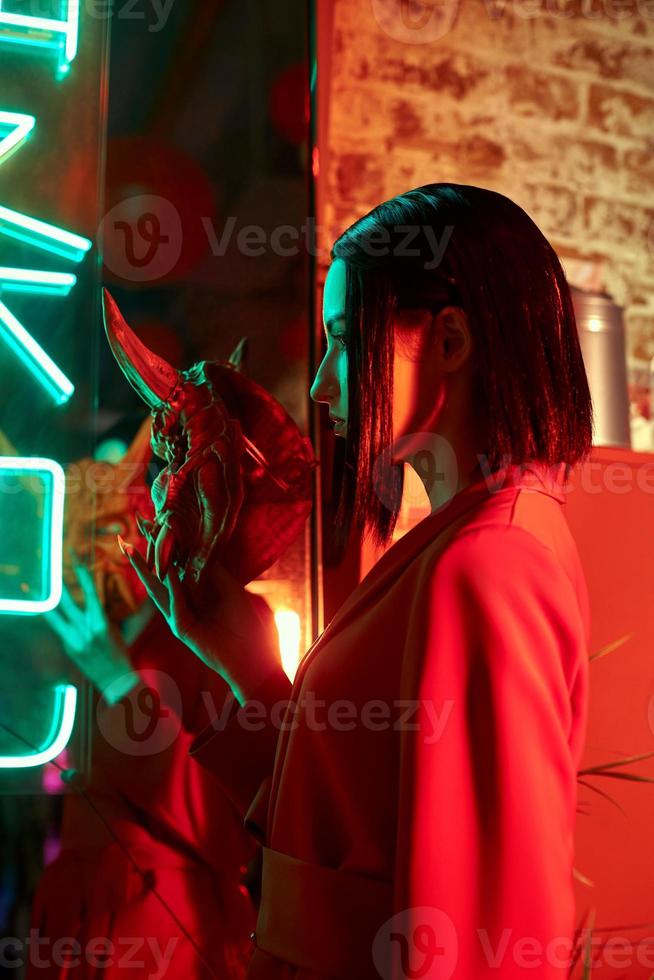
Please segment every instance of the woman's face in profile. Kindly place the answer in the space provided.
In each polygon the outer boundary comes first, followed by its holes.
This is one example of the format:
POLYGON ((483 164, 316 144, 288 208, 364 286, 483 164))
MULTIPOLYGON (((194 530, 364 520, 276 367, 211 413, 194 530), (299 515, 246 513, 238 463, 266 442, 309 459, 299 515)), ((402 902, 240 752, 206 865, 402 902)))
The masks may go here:
POLYGON ((348 409, 348 383, 347 376, 348 358, 345 339, 345 302, 346 268, 342 259, 335 259, 328 271, 323 292, 323 326, 327 340, 327 351, 318 369, 310 391, 310 396, 314 401, 328 404, 330 418, 334 420, 334 431, 336 436, 345 437, 347 431, 348 409))
MULTIPOLYGON (((466 316, 462 310, 448 305, 436 315, 427 310, 418 310, 402 314, 395 323, 392 412, 394 442, 412 433, 438 431, 447 391, 446 378, 459 370, 467 360, 471 349, 471 338, 466 316)), ((343 260, 336 258, 328 270, 323 293, 323 325, 327 340, 327 349, 310 390, 310 396, 314 401, 328 404, 330 418, 335 419, 335 435, 345 437, 347 433, 348 411, 348 355, 345 338, 346 267, 343 260)))

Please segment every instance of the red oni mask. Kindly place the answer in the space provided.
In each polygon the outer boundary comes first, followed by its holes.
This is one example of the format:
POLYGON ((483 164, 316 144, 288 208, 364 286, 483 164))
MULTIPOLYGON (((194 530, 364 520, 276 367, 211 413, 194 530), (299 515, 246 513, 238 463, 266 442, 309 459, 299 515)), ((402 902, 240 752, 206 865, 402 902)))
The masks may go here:
POLYGON ((136 511, 149 520, 153 518, 154 510, 146 477, 152 458, 151 437, 151 420, 148 416, 142 425, 123 459, 115 465, 90 459, 81 460, 67 467, 67 487, 64 520, 64 541, 63 570, 64 582, 76 601, 83 606, 83 597, 72 564, 72 552, 76 553, 83 564, 92 572, 100 599, 110 620, 119 623, 140 608, 148 595, 129 562, 119 551, 116 534, 138 546, 141 540, 135 518, 136 511))
POLYGON ((181 372, 147 349, 126 323, 112 297, 104 291, 105 326, 110 346, 126 377, 152 411, 152 449, 166 464, 151 487, 156 519, 148 540, 147 557, 162 579, 172 563, 198 581, 213 555, 244 585, 260 575, 279 558, 299 534, 312 507, 313 471, 317 465, 311 444, 278 401, 245 374, 246 339, 242 340, 227 361, 202 361, 181 372))

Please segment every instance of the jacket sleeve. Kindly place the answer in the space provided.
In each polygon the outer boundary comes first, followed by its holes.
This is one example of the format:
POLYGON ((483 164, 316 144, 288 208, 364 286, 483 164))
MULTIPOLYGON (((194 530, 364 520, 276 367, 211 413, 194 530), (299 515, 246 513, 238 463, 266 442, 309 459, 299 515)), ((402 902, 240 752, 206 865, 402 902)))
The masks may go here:
POLYGON ((217 718, 194 739, 190 749, 191 756, 211 773, 219 782, 223 791, 241 814, 246 829, 261 843, 265 842, 267 812, 277 740, 285 708, 290 698, 292 685, 281 666, 269 676, 242 706, 234 699, 227 718, 217 718))
POLYGON ((199 661, 170 631, 158 615, 129 650, 136 683, 118 700, 108 700, 98 694, 96 701, 96 717, 99 723, 93 739, 93 765, 100 779, 136 806, 148 811, 171 777, 178 750, 178 741, 185 732, 188 739, 208 724, 211 716, 228 710, 232 700, 231 690, 222 678, 199 661))
POLYGON ((203 663, 175 636, 157 613, 129 650, 136 683, 116 702, 99 697, 96 714, 101 723, 93 744, 93 762, 102 768, 105 777, 134 804, 147 808, 174 764, 177 748, 176 743, 183 730, 189 739, 205 729, 210 723, 229 714, 234 700, 230 687, 218 674, 203 663), (139 739, 139 729, 148 728, 148 722, 156 729, 156 736, 132 746, 131 741, 139 739), (142 751, 129 751, 140 746, 142 751), (130 728, 136 729, 130 736, 130 728))
MULTIPOLYGON (((156 811, 163 820, 166 806, 172 827, 183 822, 191 785, 218 779, 227 806, 242 825, 244 813, 256 797, 253 821, 265 819, 267 775, 271 772, 282 707, 279 702, 289 698, 291 684, 279 664, 239 713, 237 700, 225 680, 198 659, 170 631, 162 619, 155 618, 130 652, 139 681, 123 699, 133 704, 113 706, 103 710, 101 730, 94 743, 94 763, 113 787, 146 813, 156 811), (131 754, 131 739, 126 736, 126 723, 131 716, 141 728, 155 708, 156 728, 149 742, 136 744, 145 751, 131 754), (177 793, 183 774, 177 770, 188 750, 193 758, 187 761, 186 790, 177 793), (178 740, 183 737, 184 753, 180 758, 178 740), (191 772, 200 763, 198 774, 191 772)), ((269 629, 271 642, 278 642, 273 614, 262 596, 253 596, 269 629)), ((247 827, 257 837, 257 826, 247 827)))
POLYGON ((406 737, 400 796, 395 908, 399 917, 394 935, 397 945, 397 978, 405 976, 405 964, 440 961, 444 976, 480 980, 538 977, 543 980, 566 977, 574 924, 572 872, 577 760, 571 747, 586 722, 587 656, 585 629, 574 587, 552 550, 520 526, 489 526, 460 534, 443 554, 428 579, 424 618, 415 617, 409 642, 422 652, 413 687, 419 698, 416 730, 406 737))

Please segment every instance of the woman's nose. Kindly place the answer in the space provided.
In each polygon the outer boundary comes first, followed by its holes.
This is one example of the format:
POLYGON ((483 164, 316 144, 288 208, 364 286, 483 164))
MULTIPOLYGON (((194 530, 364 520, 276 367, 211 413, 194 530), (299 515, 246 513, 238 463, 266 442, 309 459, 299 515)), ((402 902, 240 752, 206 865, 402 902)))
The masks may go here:
POLYGON ((310 396, 312 400, 319 403, 324 402, 328 403, 334 400, 335 395, 333 382, 326 378, 322 364, 318 369, 312 385, 310 389, 310 396))

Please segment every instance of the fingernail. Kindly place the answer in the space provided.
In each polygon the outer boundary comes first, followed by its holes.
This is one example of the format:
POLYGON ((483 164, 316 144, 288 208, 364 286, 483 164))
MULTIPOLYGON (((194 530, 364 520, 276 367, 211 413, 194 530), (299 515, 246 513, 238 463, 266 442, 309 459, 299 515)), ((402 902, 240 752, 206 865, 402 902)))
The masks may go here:
POLYGON ((118 533, 117 538, 118 545, 122 554, 129 559, 135 550, 133 545, 122 538, 118 533))

